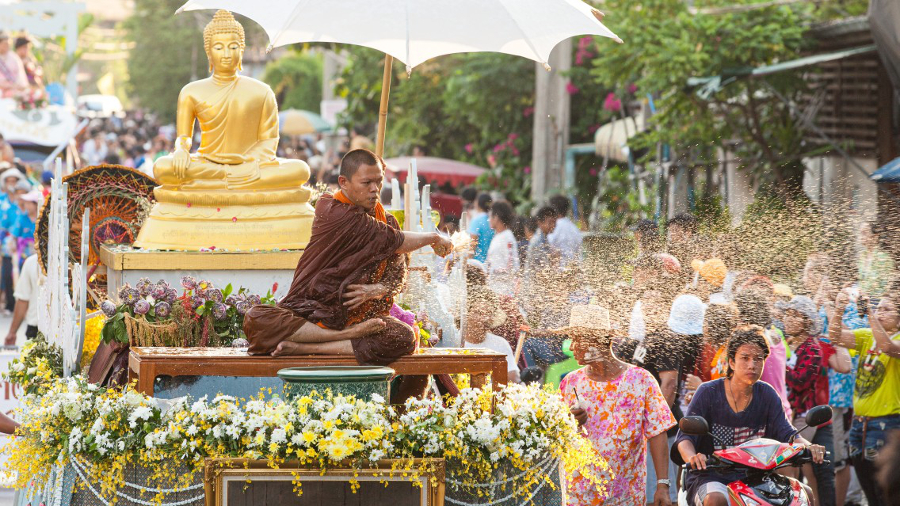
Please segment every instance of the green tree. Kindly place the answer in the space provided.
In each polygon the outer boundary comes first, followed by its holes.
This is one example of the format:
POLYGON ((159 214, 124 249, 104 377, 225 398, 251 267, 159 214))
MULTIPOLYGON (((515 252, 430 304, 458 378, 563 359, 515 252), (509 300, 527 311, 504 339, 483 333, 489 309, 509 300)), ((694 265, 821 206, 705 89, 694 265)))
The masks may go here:
MULTIPOLYGON (((494 169, 478 181, 481 187, 505 192, 512 200, 520 202, 527 199, 532 130, 531 126, 534 96, 534 64, 529 60, 500 54, 477 53, 445 56, 419 66, 408 77, 402 65, 394 65, 385 148, 386 155, 391 156, 408 153, 416 146, 422 147, 429 155, 465 161, 494 169)), ((383 69, 383 54, 366 48, 347 47, 349 63, 337 84, 337 93, 348 100, 348 107, 342 117, 343 124, 374 136, 380 100, 383 69)))
MULTIPOLYGON (((606 0, 602 7, 611 14, 605 20, 610 28, 625 40, 625 44, 604 48, 594 60, 594 75, 598 84, 613 88, 629 83, 656 96, 658 113, 653 118, 653 126, 643 138, 645 148, 660 142, 668 144, 681 156, 697 163, 715 162, 718 150, 731 141, 738 141, 736 153, 744 168, 763 182, 772 184, 773 192, 783 199, 792 199, 802 191, 803 157, 814 154, 803 142, 806 126, 796 119, 779 95, 797 105, 808 89, 798 72, 783 72, 760 79, 738 78, 726 86, 711 86, 703 97, 687 85, 689 78, 743 75, 748 69, 795 59, 810 47, 809 27, 816 21, 844 10, 834 10, 834 0, 818 6, 806 2, 787 5, 760 4, 755 0, 697 0, 694 4, 701 12, 692 11, 684 0, 606 0)), ((854 0, 842 4, 861 3, 854 0)))
MULTIPOLYGON (((208 64, 203 47, 201 18, 189 12, 174 16, 175 11, 184 3, 180 0, 136 0, 134 14, 124 22, 129 40, 135 43, 128 61, 129 85, 132 94, 140 105, 158 114, 163 121, 173 121, 175 117, 177 98, 181 88, 191 80, 208 75, 208 64)), ((202 19, 208 21, 208 15, 202 19)))
POLYGON ((288 54, 266 65, 262 80, 271 86, 278 100, 279 109, 284 110, 293 108, 318 112, 322 97, 322 60, 320 55, 291 50, 288 54))

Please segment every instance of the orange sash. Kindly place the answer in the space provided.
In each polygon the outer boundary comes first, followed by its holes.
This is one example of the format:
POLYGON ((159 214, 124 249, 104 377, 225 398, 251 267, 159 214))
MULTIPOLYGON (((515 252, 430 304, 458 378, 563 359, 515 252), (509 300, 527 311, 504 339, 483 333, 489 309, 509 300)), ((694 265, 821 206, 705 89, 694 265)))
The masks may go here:
MULTIPOLYGON (((347 326, 359 323, 370 317, 369 313, 372 307, 373 300, 365 302, 361 305, 348 313, 348 317, 347 326)), ((376 269, 371 279, 371 283, 378 283, 383 277, 388 265, 390 258, 381 262, 376 269)), ((374 210, 374 218, 381 223, 387 223, 386 212, 383 206, 380 202, 376 202, 374 210)), ((339 189, 332 197, 337 201, 349 205, 356 205, 349 200, 339 189)), ((320 322, 318 325, 323 328, 327 328, 320 322)))

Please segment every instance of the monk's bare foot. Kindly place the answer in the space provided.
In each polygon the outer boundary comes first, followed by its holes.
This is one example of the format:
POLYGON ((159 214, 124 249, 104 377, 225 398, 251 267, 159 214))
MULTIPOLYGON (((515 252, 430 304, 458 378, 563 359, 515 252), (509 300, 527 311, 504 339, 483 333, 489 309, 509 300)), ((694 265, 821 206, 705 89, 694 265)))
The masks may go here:
POLYGON ((271 355, 276 357, 281 356, 299 355, 306 354, 301 351, 302 349, 302 345, 289 341, 282 341, 277 347, 271 354, 271 355))
POLYGON ((386 327, 386 323, 381 318, 373 318, 354 325, 350 326, 345 329, 346 334, 348 339, 354 339, 364 337, 381 331, 386 327))

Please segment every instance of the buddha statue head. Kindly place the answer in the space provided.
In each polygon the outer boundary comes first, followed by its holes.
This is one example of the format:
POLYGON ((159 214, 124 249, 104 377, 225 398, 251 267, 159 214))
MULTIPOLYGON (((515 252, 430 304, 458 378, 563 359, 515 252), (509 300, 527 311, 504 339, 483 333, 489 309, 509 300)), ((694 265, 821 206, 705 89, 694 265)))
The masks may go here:
POLYGON ((225 10, 219 10, 203 30, 204 42, 204 47, 209 63, 209 68, 211 72, 215 69, 224 74, 233 74, 242 69, 242 57, 245 46, 245 33, 241 24, 237 22, 232 14, 225 10))

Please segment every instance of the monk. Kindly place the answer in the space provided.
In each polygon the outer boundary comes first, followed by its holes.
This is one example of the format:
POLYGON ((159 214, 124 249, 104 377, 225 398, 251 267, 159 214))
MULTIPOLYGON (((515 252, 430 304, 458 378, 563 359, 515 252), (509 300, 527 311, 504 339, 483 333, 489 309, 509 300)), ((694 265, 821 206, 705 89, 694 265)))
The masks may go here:
POLYGON ((250 343, 250 354, 294 355, 313 354, 354 355, 359 364, 386 365, 416 350, 417 340, 410 326, 388 315, 395 296, 399 294, 405 283, 408 253, 429 245, 442 257, 451 251, 450 240, 438 234, 401 231, 396 219, 385 211, 379 199, 384 177, 384 164, 380 157, 365 148, 347 152, 341 162, 338 193, 321 195, 317 203, 310 241, 299 262, 289 292, 276 306, 256 305, 245 316, 244 330, 250 343))

